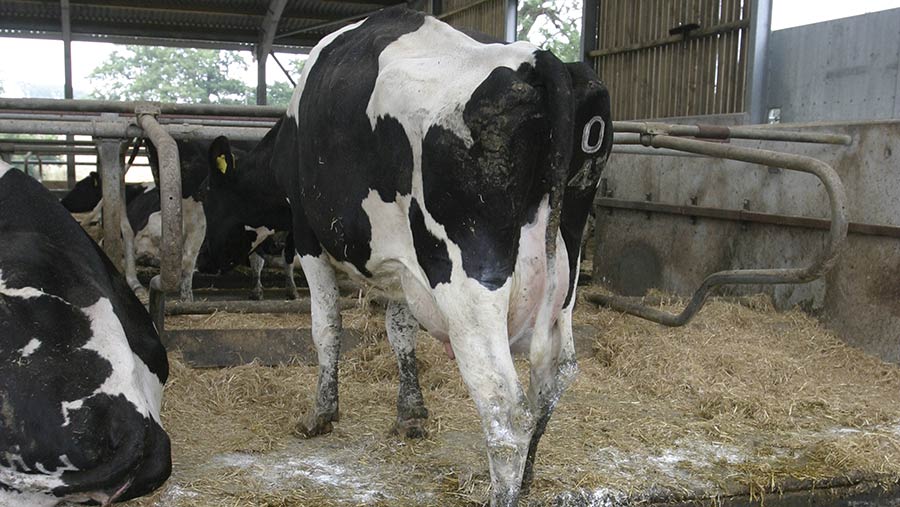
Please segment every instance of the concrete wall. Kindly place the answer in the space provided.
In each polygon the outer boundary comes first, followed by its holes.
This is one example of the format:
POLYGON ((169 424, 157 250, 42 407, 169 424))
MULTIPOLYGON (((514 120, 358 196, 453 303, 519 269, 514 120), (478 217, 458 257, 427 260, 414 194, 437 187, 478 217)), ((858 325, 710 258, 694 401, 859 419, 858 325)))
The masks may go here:
POLYGON ((782 122, 799 122, 829 120, 900 118, 900 9, 885 11, 772 32, 769 39, 766 106, 782 108, 782 122))
MULTIPOLYGON (((707 219, 628 211, 597 209, 597 245, 594 258, 594 278, 605 280, 618 294, 641 295, 650 287, 685 295, 692 293, 706 275, 724 269, 759 267, 796 267, 810 263, 813 253, 823 248, 825 233, 820 231, 707 219)), ((817 179, 809 175, 714 159, 614 154, 604 175, 616 199, 644 200, 649 192, 655 202, 688 205, 695 196, 699 206, 741 209, 748 200, 750 210, 825 218, 828 214, 827 200, 817 179)), ((768 286, 731 289, 734 294, 765 292, 771 294, 780 308, 800 306, 817 315, 849 343, 892 362, 900 362, 900 239, 855 235, 849 235, 847 249, 835 269, 825 279, 803 285, 768 286)), ((738 142, 734 144, 809 155, 831 164, 841 176, 847 191, 851 222, 900 226, 900 120, 842 125, 796 126, 801 129, 851 134, 855 142, 849 147, 762 142, 738 142)))

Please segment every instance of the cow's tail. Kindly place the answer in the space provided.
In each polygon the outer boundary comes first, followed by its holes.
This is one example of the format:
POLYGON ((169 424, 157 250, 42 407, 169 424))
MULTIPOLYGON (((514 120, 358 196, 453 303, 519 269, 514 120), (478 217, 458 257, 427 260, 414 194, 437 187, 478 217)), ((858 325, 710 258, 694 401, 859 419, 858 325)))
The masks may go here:
POLYGON ((572 85, 569 73, 562 62, 549 51, 537 51, 536 56, 536 71, 546 90, 547 108, 549 112, 550 136, 549 162, 545 175, 549 189, 549 204, 550 212, 547 225, 546 240, 546 252, 548 268, 553 269, 556 263, 556 240, 560 225, 563 200, 572 153, 573 139, 573 117, 574 113, 572 85))

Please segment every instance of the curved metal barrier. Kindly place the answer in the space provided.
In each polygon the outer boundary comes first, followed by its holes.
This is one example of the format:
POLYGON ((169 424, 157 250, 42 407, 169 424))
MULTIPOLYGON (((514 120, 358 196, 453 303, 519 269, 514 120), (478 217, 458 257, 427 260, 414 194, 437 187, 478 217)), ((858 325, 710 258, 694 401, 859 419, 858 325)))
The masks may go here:
MULTIPOLYGON (((707 276, 695 292, 686 308, 677 315, 634 302, 632 298, 596 294, 588 295, 587 300, 605 307, 630 314, 668 326, 681 326, 689 322, 704 304, 712 289, 718 286, 733 284, 774 284, 805 283, 819 278, 832 268, 841 252, 847 235, 848 223, 845 191, 837 173, 827 164, 811 157, 676 137, 660 133, 672 131, 682 135, 694 135, 697 131, 673 128, 686 126, 664 126, 673 129, 659 129, 658 124, 616 123, 616 129, 622 126, 640 135, 641 144, 648 147, 661 148, 797 171, 814 175, 823 183, 829 199, 831 216, 827 245, 810 266, 799 268, 753 269, 719 271, 707 276)), ((822 142, 830 144, 849 144, 849 137, 830 134, 820 134, 816 136, 803 135, 804 142, 822 142)), ((758 129, 763 132, 773 133, 764 129, 758 129)))

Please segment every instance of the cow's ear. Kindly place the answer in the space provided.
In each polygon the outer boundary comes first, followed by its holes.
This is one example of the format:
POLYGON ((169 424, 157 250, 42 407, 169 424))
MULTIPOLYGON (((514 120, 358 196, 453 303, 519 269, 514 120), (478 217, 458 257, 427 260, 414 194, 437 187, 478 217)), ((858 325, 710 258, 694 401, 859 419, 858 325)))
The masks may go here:
POLYGON ((233 177, 237 169, 235 163, 234 157, 230 147, 230 143, 225 136, 220 136, 214 140, 209 149, 209 170, 211 182, 226 181, 233 177))
POLYGON ((89 175, 94 187, 99 187, 99 177, 96 171, 91 171, 89 175))

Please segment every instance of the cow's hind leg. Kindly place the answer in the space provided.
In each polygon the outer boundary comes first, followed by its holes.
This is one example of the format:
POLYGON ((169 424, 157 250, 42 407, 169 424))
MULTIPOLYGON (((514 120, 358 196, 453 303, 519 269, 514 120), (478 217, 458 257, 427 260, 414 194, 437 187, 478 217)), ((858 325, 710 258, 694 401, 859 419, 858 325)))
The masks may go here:
POLYGON ((399 370, 399 388, 397 406, 397 420, 393 429, 394 433, 410 438, 420 438, 425 436, 424 423, 428 416, 418 380, 418 374, 415 351, 416 335, 419 329, 419 324, 405 302, 392 301, 387 306, 385 317, 388 339, 397 358, 399 370))
POLYGON ((285 243, 285 247, 282 254, 285 264, 284 270, 285 276, 286 299, 295 300, 299 298, 297 287, 294 278, 294 265, 296 257, 296 251, 292 233, 288 233, 285 243))
POLYGON ((181 263, 180 301, 193 301, 193 295, 192 284, 193 274, 196 269, 197 259, 206 234, 206 221, 201 203, 191 198, 182 200, 183 220, 183 247, 181 263))
POLYGON ((263 300, 263 288, 261 282, 261 275, 265 262, 261 256, 255 252, 252 252, 249 256, 249 262, 252 274, 252 280, 253 286, 251 290, 250 299, 253 300, 263 300))
POLYGON ((508 343, 506 304, 508 293, 502 289, 487 296, 483 293, 468 297, 457 297, 441 306, 448 318, 451 344, 462 376, 479 413, 487 446, 491 478, 491 507, 514 506, 518 502, 527 452, 534 425, 534 420, 515 369, 508 343))
POLYGON ((297 429, 300 434, 307 437, 328 433, 332 430, 332 422, 337 422, 339 417, 338 404, 338 364, 342 326, 339 302, 339 292, 334 270, 323 254, 317 257, 307 255, 301 256, 300 263, 310 287, 312 327, 313 338, 317 351, 319 366, 315 405, 307 420, 299 423, 297 429))
POLYGON ((572 332, 572 313, 574 302, 574 296, 568 307, 562 310, 553 328, 547 333, 540 333, 537 328, 531 342, 530 357, 531 367, 530 371, 529 400, 536 418, 535 429, 530 441, 522 483, 522 493, 527 495, 533 478, 535 456, 538 445, 556 405, 566 389, 574 379, 577 369, 572 332))
POLYGON ((143 302, 149 301, 149 294, 138 279, 135 260, 134 237, 134 233, 125 213, 121 214, 120 228, 123 238, 123 248, 125 276, 126 281, 131 289, 139 299, 143 302))

